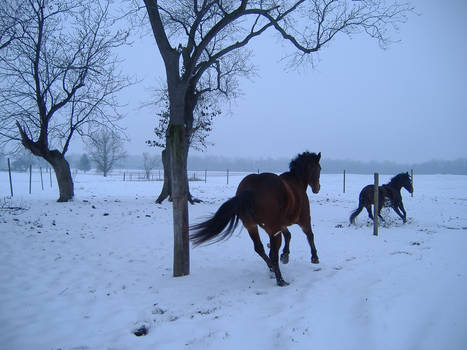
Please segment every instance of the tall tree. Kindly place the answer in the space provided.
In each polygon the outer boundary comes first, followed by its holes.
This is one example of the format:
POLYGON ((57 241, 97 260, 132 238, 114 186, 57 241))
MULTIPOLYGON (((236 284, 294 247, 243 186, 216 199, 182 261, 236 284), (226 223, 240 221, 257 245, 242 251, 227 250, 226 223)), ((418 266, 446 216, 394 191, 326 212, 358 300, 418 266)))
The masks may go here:
POLYGON ((92 133, 87 142, 88 151, 91 159, 95 164, 98 171, 102 172, 104 177, 108 176, 109 171, 113 169, 118 163, 126 157, 122 136, 107 128, 101 128, 101 129, 92 133))
MULTIPOLYGON (((22 3, 21 11, 17 12, 19 24, 27 20, 27 25, 17 25, 22 31, 21 35, 14 38, 0 53, 0 78, 3 82, 0 88, 0 137, 3 142, 21 144, 35 155, 43 158, 55 169, 60 195, 58 201, 68 201, 74 196, 74 188, 69 165, 64 157, 75 134, 85 135, 98 125, 114 125, 121 116, 116 112, 117 103, 114 95, 128 84, 128 80, 116 70, 116 59, 112 51, 126 42, 128 33, 117 28, 114 20, 109 12, 110 0, 95 1, 89 0, 31 0, 22 3)), ((2 29, 7 25, 2 22, 2 29)))
POLYGON ((412 9, 408 4, 395 1, 375 0, 235 0, 172 1, 144 0, 145 6, 154 37, 165 66, 169 100, 170 116, 167 137, 171 159, 174 234, 174 277, 189 274, 189 261, 187 169, 188 143, 192 130, 194 109, 202 93, 211 92, 228 93, 228 82, 237 75, 228 73, 245 71, 247 59, 244 49, 250 42, 268 30, 273 30, 296 50, 296 63, 327 46, 339 34, 365 33, 376 39, 383 45, 387 44, 390 30, 403 21, 412 9))

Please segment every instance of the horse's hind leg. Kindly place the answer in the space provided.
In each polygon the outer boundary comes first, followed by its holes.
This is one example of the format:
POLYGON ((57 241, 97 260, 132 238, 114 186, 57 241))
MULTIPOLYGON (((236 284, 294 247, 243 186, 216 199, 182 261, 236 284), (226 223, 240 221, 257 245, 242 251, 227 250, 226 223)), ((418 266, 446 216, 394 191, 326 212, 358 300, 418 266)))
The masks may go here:
POLYGON ((284 237, 285 244, 281 255, 280 257, 280 261, 284 264, 287 264, 289 261, 289 255, 290 251, 289 247, 290 245, 291 235, 288 229, 286 228, 285 227, 282 231, 282 233, 284 237))
POLYGON ((373 214, 371 209, 371 205, 369 204, 365 206, 366 209, 368 213, 369 218, 372 220, 374 220, 373 214))
POLYGON ((279 266, 279 248, 280 250, 282 236, 281 235, 281 231, 278 231, 275 233, 268 231, 270 238, 270 250, 269 257, 271 262, 273 266, 273 271, 274 271, 277 283, 280 286, 285 286, 289 284, 283 280, 279 266))
POLYGON ((257 254, 265 261, 268 267, 271 271, 274 271, 273 266, 270 259, 266 254, 262 242, 261 242, 257 226, 255 225, 251 225, 253 226, 247 227, 247 229, 252 240, 254 244, 254 249, 257 254))

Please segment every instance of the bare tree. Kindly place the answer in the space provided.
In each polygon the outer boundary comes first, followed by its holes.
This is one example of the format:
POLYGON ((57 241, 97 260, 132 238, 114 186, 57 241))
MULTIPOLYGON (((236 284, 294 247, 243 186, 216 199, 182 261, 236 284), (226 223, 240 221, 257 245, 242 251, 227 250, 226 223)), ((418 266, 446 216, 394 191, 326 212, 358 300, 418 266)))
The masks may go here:
POLYGON ((157 157, 153 155, 152 157, 148 152, 143 152, 143 167, 145 172, 146 180, 150 180, 151 175, 151 171, 158 165, 159 161, 157 157))
POLYGON ((18 0, 0 1, 0 50, 6 49, 13 41, 24 38, 26 31, 26 27, 32 23, 32 15, 27 13, 26 10, 27 6, 24 1, 18 0))
POLYGON ((126 157, 126 153, 124 149, 124 143, 121 135, 106 128, 103 128, 98 131, 92 133, 89 137, 87 144, 88 151, 91 159, 95 164, 98 171, 102 172, 104 177, 108 176, 109 171, 115 167, 118 163, 126 157))
POLYGON ((202 93, 229 93, 236 76, 245 72, 248 57, 244 49, 248 44, 268 30, 273 30, 295 49, 295 63, 299 63, 309 55, 319 51, 340 34, 350 35, 364 33, 377 40, 384 46, 389 42, 389 33, 398 24, 406 20, 406 15, 413 9, 407 4, 389 0, 364 0, 360 1, 340 0, 214 0, 193 1, 143 0, 155 40, 165 65, 170 113, 167 137, 171 160, 174 234, 174 277, 189 274, 189 260, 187 168, 188 145, 193 123, 193 112, 202 93))
POLYGON ((0 88, 0 137, 2 141, 18 145, 20 141, 23 146, 37 156, 44 158, 55 169, 60 195, 58 201, 68 201, 74 196, 74 188, 69 166, 64 156, 74 135, 86 135, 95 127, 103 124, 116 127, 115 122, 121 117, 116 110, 117 104, 114 95, 128 84, 128 80, 116 70, 116 59, 112 51, 126 42, 128 33, 115 28, 115 23, 109 12, 110 0, 95 1, 87 0, 30 0, 23 3, 21 9, 18 13, 20 23, 27 20, 28 26, 20 26, 24 32, 0 52, 0 78, 3 82, 0 88))

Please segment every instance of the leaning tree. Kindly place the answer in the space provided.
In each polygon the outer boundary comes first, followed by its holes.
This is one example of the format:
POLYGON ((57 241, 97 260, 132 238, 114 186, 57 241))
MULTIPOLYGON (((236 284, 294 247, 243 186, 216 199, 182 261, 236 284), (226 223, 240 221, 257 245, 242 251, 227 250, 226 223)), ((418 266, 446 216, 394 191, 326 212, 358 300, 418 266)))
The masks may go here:
POLYGON ((296 64, 325 47, 340 34, 349 35, 364 33, 377 40, 383 45, 388 43, 390 33, 400 23, 405 21, 408 13, 412 11, 410 5, 393 0, 234 0, 143 0, 154 37, 165 66, 170 114, 167 138, 169 144, 172 176, 173 219, 174 231, 174 260, 173 275, 178 276, 189 274, 189 258, 187 170, 187 148, 193 121, 193 112, 198 102, 199 95, 204 89, 221 91, 226 89, 225 80, 225 73, 245 66, 248 57, 245 53, 245 47, 268 30, 275 31, 279 37, 289 43, 296 53, 296 64), (209 79, 210 84, 204 87, 200 86, 204 79, 209 79))
MULTIPOLYGON (((16 12, 17 20, 1 24, 0 33, 10 33, 8 44, 0 52, 0 141, 12 144, 20 143, 33 154, 43 158, 53 167, 56 174, 60 195, 58 201, 68 201, 74 196, 74 190, 69 165, 65 158, 73 136, 77 134, 83 136, 99 125, 114 126, 120 116, 116 109, 118 105, 115 98, 117 93, 128 84, 128 80, 116 69, 117 60, 113 54, 114 49, 126 43, 128 33, 118 28, 109 10, 111 0, 30 0, 22 3, 16 12)), ((17 2, 2 1, 1 8, 17 2)), ((10 8, 6 13, 13 13, 10 8)))

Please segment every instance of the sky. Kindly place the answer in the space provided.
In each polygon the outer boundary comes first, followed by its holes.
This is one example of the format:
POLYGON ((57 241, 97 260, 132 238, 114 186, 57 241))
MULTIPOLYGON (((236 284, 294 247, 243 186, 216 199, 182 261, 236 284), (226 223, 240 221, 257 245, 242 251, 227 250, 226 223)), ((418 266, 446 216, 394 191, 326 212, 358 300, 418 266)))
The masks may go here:
MULTIPOLYGON (((315 57, 315 66, 308 64, 292 70, 282 59, 287 48, 270 35, 258 38, 250 47, 253 51, 252 62, 258 68, 256 78, 240 80, 241 96, 224 109, 230 111, 215 119, 209 141, 213 144, 202 154, 231 157, 254 158, 290 158, 303 151, 322 152, 323 156, 332 159, 347 159, 365 161, 376 160, 417 163, 434 159, 451 160, 467 157, 467 10, 467 2, 463 0, 413 0, 416 11, 390 38, 398 41, 383 50, 376 41, 366 36, 339 37, 315 57)), ((130 139, 127 148, 128 153, 160 152, 145 145, 144 140, 153 139, 153 130, 156 124, 155 110, 141 109, 141 105, 152 100, 154 90, 165 78, 164 67, 153 38, 149 36, 136 40, 131 48, 127 48, 120 54, 124 62, 123 70, 140 81, 125 92, 122 102, 127 104, 123 124, 130 139)))

